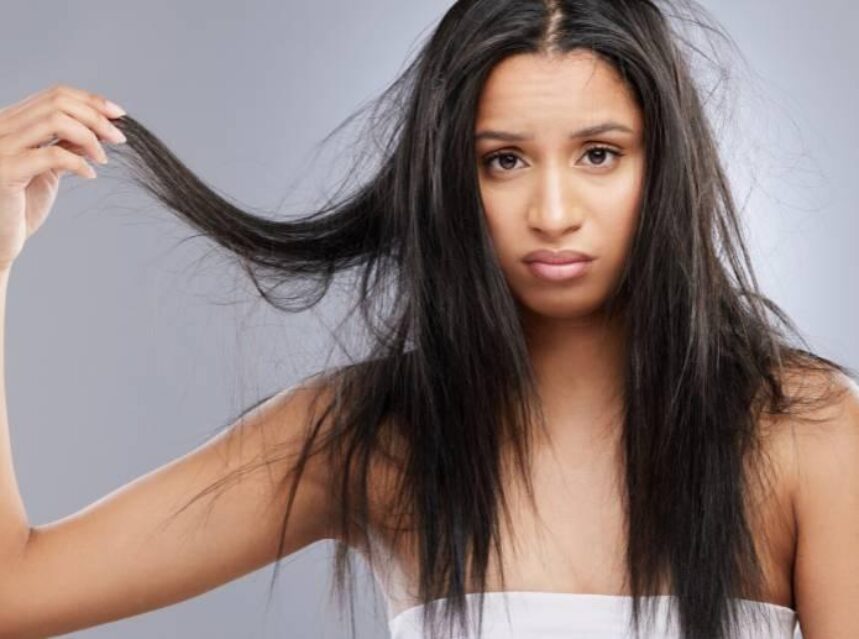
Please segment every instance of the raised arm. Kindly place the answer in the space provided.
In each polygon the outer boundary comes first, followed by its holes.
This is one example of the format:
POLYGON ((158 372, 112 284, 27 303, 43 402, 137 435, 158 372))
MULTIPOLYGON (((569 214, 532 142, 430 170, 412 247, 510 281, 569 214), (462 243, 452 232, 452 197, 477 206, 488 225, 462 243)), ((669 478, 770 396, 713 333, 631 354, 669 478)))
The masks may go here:
MULTIPOLYGON (((2 526, 0 581, 0 638, 24 639, 62 634, 160 608, 196 596, 276 560, 283 513, 277 487, 302 440, 303 425, 315 390, 310 386, 297 386, 278 393, 200 447, 123 486, 76 513, 46 525, 29 528, 13 472, 6 415, 4 384, 0 384, 2 458, 0 462, 0 522, 2 526), (170 520, 172 514, 195 495, 232 471, 275 451, 283 460, 258 469, 225 486, 213 500, 207 495, 170 520)), ((336 536, 332 528, 324 471, 314 457, 300 480, 284 543, 286 555, 317 540, 336 536)), ((0 286, 0 304, 5 308, 6 274, 0 286)), ((0 344, 4 312, 0 307, 0 344)))

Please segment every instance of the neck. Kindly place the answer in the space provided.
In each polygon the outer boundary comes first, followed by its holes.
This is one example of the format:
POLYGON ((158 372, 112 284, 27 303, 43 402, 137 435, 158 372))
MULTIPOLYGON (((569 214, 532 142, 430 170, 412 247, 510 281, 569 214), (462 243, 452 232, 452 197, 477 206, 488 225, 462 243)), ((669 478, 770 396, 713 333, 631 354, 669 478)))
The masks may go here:
POLYGON ((604 315, 595 315, 584 318, 555 318, 528 314, 523 319, 523 327, 540 394, 550 427, 554 430, 553 422, 560 428, 568 428, 572 424, 576 430, 604 431, 607 425, 616 426, 622 404, 624 369, 627 351, 627 329, 622 315, 608 318, 604 315))

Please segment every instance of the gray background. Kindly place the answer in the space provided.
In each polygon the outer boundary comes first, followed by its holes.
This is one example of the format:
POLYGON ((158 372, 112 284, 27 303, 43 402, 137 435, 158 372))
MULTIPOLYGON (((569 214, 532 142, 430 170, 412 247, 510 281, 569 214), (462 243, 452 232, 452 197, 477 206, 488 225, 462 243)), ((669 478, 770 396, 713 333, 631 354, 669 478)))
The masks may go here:
MULTIPOLYGON (((133 188, 119 169, 95 165, 102 178, 89 182, 67 175, 49 221, 27 245, 13 272, 7 314, 7 388, 16 470, 32 524, 42 524, 69 515, 125 483, 187 452, 246 405, 321 368, 331 346, 325 329, 339 317, 336 297, 311 312, 286 317, 258 303, 243 278, 200 239, 179 243, 192 232, 133 188)), ((0 32, 0 105, 8 105, 58 81, 100 92, 119 103, 162 138, 193 171, 235 201, 264 210, 301 210, 338 182, 336 144, 314 159, 315 145, 344 118, 387 86, 451 3, 439 0, 338 0, 219 3, 199 1, 98 2, 4 2, 0 32)), ((763 289, 789 312, 817 351, 853 366, 859 365, 859 309, 852 293, 855 289, 859 148, 855 36, 859 10, 848 0, 717 0, 705 3, 733 36, 750 64, 735 75, 736 109, 722 134, 727 164, 746 209, 749 238, 763 289)), ((271 566, 186 602, 67 636, 83 637, 340 637, 346 629, 328 598, 330 545, 324 541, 285 559, 272 607, 263 614, 271 566)), ((379 607, 374 609, 369 579, 359 608, 359 637, 387 636, 379 607)))

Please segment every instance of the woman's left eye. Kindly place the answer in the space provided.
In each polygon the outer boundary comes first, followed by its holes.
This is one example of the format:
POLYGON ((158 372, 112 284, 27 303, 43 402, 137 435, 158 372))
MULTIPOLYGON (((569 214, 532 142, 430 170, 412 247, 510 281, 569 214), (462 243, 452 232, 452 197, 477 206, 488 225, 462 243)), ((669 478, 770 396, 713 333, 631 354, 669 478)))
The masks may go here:
POLYGON ((614 157, 615 159, 621 155, 621 153, 609 147, 601 146, 590 147, 585 153, 585 156, 589 156, 593 162, 593 160, 599 160, 592 166, 603 166, 607 157, 607 153, 614 157))

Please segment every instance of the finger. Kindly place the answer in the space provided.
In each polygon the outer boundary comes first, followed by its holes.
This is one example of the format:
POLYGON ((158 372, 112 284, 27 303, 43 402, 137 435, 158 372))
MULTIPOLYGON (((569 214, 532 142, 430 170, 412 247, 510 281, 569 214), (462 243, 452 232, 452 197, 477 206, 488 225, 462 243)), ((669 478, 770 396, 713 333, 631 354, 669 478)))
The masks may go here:
POLYGON ((98 93, 88 91, 78 88, 60 84, 51 89, 52 95, 61 95, 66 94, 94 108, 109 118, 114 119, 121 117, 126 114, 119 106, 112 103, 104 96, 98 93), (114 111, 114 107, 118 107, 121 112, 114 111))
MULTIPOLYGON (((66 140, 59 140, 54 143, 54 145, 67 150, 79 156, 83 157, 87 157, 87 151, 86 149, 66 140)), ((57 173, 58 177, 61 177, 68 171, 64 170, 58 170, 57 173)))
POLYGON ((79 156, 84 157, 88 157, 88 152, 85 148, 70 142, 66 140, 60 140, 55 143, 56 146, 66 149, 71 152, 79 156))
POLYGON ((67 140, 58 140, 55 145, 68 150, 78 155, 85 156, 87 155, 87 151, 85 148, 71 142, 67 140))
POLYGON ((12 117, 27 109, 41 100, 46 94, 54 88, 50 87, 29 95, 18 102, 0 109, 0 120, 6 117, 12 117))
POLYGON ((53 144, 54 138, 67 140, 87 149, 89 157, 102 164, 107 162, 106 153, 93 132, 81 123, 65 113, 56 111, 43 118, 39 121, 21 130, 6 136, 0 139, 0 153, 8 155, 14 155, 30 148, 53 144))
POLYGON ((22 101, 4 109, 0 110, 0 136, 9 131, 20 128, 21 124, 11 126, 6 122, 11 122, 19 116, 28 112, 38 105, 49 104, 56 104, 69 99, 86 105, 95 110, 106 118, 115 119, 125 114, 123 110, 118 111, 112 110, 118 105, 114 105, 102 95, 66 85, 58 84, 27 97, 22 101))
POLYGON ((55 144, 55 146, 65 149, 79 156, 83 157, 87 157, 88 155, 87 149, 66 140, 58 140, 55 144))
POLYGON ((89 104, 64 93, 60 93, 55 97, 35 103, 30 109, 20 112, 14 116, 0 120, 0 138, 14 131, 22 129, 47 116, 54 111, 59 111, 67 114, 81 122, 93 131, 101 140, 119 144, 125 142, 125 137, 122 133, 105 115, 89 104))
POLYGON ((97 174, 84 158, 69 151, 57 145, 27 150, 17 156, 0 156, 0 184, 16 184, 27 183, 36 176, 53 169, 58 174, 64 172, 72 172, 89 179, 95 178, 97 174))

